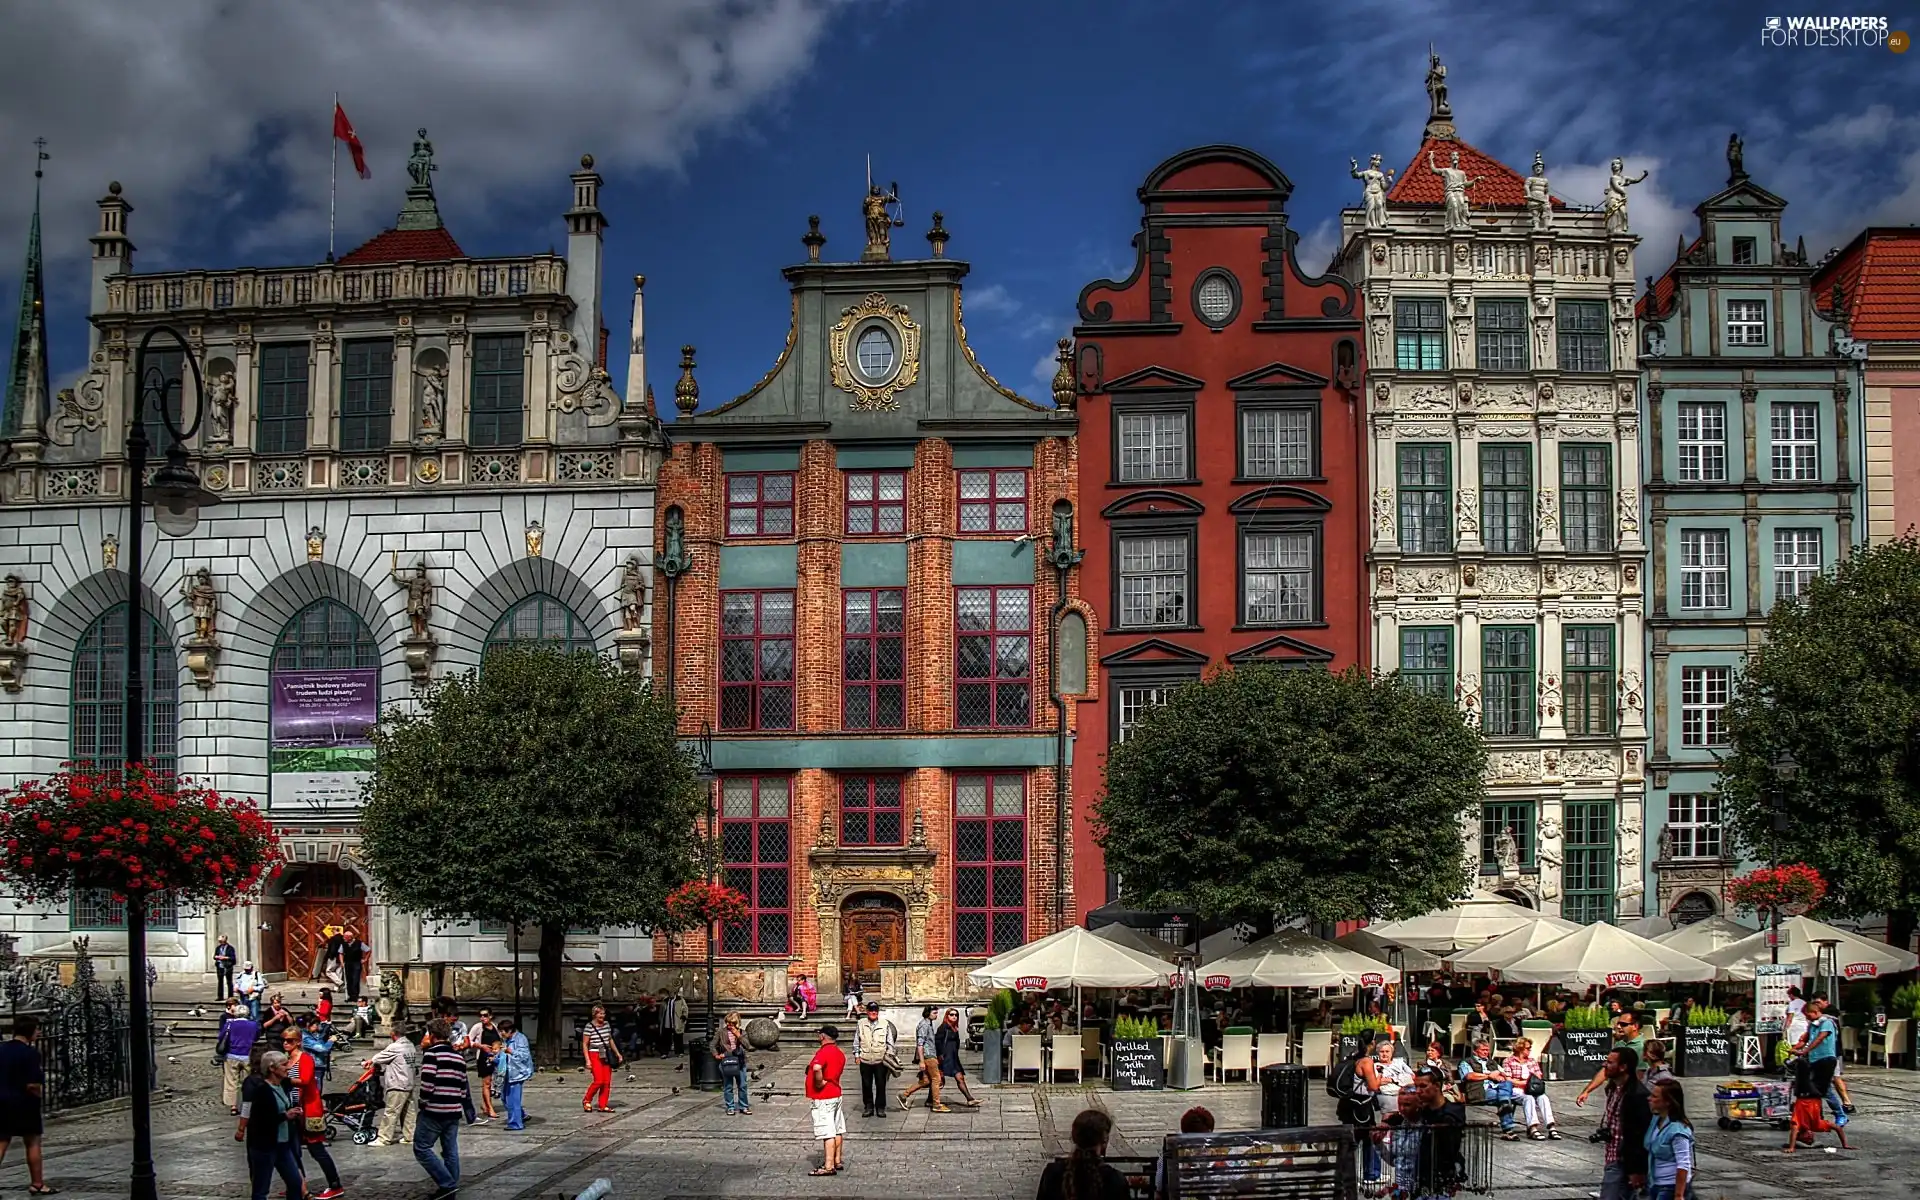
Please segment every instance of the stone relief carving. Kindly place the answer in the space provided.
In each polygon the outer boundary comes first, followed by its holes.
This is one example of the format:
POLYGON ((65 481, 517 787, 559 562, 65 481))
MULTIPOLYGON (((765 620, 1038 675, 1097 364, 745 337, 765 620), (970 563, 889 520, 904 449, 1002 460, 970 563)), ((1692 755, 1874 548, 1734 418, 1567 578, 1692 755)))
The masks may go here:
POLYGON ((1624 489, 1619 493, 1618 506, 1618 522, 1622 539, 1639 533, 1639 497, 1634 489, 1624 489))
POLYGON ((1463 490, 1458 493, 1456 504, 1456 530, 1462 538, 1470 537, 1477 540, 1479 533, 1479 526, 1477 508, 1477 493, 1470 490, 1463 490))
MULTIPOLYGON (((1560 853, 1549 846, 1543 844, 1536 849, 1536 859, 1541 865, 1557 868, 1563 865, 1563 859, 1560 853)), ((1540 839, 1543 843, 1547 841, 1543 823, 1540 839)), ((1557 840, 1557 832, 1553 840, 1557 840)))
POLYGON ((1538 617, 1538 608, 1532 604, 1522 605, 1492 606, 1481 609, 1481 616, 1486 619, 1499 620, 1532 621, 1538 617))
POLYGON ((1618 777, 1618 765, 1611 750, 1599 749, 1569 749, 1563 753, 1561 761, 1562 772, 1565 777, 1575 779, 1601 779, 1618 777))
POLYGON ((1622 383, 1618 389, 1618 408, 1624 412, 1632 412, 1637 411, 1637 399, 1634 385, 1629 383, 1622 383))
POLYGON ((1557 842, 1561 835, 1561 826, 1558 818, 1548 817, 1539 821, 1538 832, 1540 840, 1544 842, 1557 842))
POLYGON ((1614 584, 1614 577, 1611 569, 1605 565, 1585 564, 1574 564, 1566 567, 1560 575, 1561 591, 1579 594, 1612 592, 1614 584))
MULTIPOLYGON (((1483 412, 1531 412, 1534 407, 1533 395, 1525 384, 1514 384, 1491 389, 1483 389, 1478 399, 1477 407, 1483 412)), ((1542 384, 1543 394, 1550 385, 1542 384)))
POLYGON ((1612 606, 1562 606, 1560 612, 1563 618, 1579 620, 1612 620, 1618 616, 1618 610, 1612 606))
MULTIPOLYGON (((1537 499, 1537 526, 1543 538, 1552 537, 1558 530, 1557 494, 1553 489, 1540 489, 1537 499)), ((1543 427, 1543 434, 1547 432, 1543 427)))
MULTIPOLYGON (((570 346, 555 355, 554 393, 551 407, 564 414, 583 412, 587 414, 589 427, 600 427, 612 424, 618 415, 620 400, 606 371, 596 364, 591 363, 570 346)), ((562 345, 571 343, 569 337, 562 345)))
MULTIPOLYGON (((1535 351, 1536 361, 1544 362, 1552 361, 1549 357, 1553 349, 1553 321, 1551 316, 1535 316, 1534 321, 1535 351)), ((1536 300, 1544 300, 1544 297, 1537 297, 1536 300)))
POLYGON ((55 445, 72 446, 76 435, 82 432, 97 432, 103 426, 106 391, 109 376, 104 354, 96 353, 87 373, 74 388, 62 389, 58 394, 58 407, 52 419, 51 438, 55 445))
POLYGON ((1392 540, 1396 529, 1396 516, 1394 506, 1394 492, 1390 489, 1383 488, 1376 491, 1372 503, 1373 522, 1377 538, 1381 540, 1392 540))
POLYGON ((1451 572, 1443 568, 1402 571, 1399 576, 1399 590, 1404 594, 1436 595, 1449 593, 1453 590, 1451 572))
MULTIPOLYGON (((1604 386, 1592 385, 1568 384, 1560 388, 1556 395, 1558 410, 1565 412, 1612 412, 1614 405, 1610 394, 1604 386)), ((1546 398, 1545 393, 1546 385, 1543 385, 1543 402, 1546 398)))
POLYGON ((1642 680, 1640 674, 1636 671, 1630 669, 1623 672, 1618 683, 1619 705, 1623 719, 1629 712, 1639 712, 1642 708, 1642 680))
POLYGON ((1477 674, 1463 672, 1456 686, 1456 700, 1463 712, 1471 719, 1477 719, 1481 709, 1480 686, 1477 674))
POLYGON ((1390 593, 1394 591, 1395 583, 1395 572, 1392 566, 1383 564, 1376 570, 1376 580, 1377 590, 1382 593, 1390 593))
POLYGON ((1538 752, 1499 752, 1488 757, 1487 779, 1491 782, 1536 782, 1542 778, 1541 760, 1538 752))
POLYGON ((1452 431, 1447 425, 1430 425, 1400 424, 1395 426, 1394 435, 1401 440, 1421 440, 1447 438, 1451 436, 1452 431))
POLYGON ((1484 592, 1495 595, 1532 595, 1538 592, 1537 574, 1532 566, 1517 564, 1490 564, 1483 567, 1479 574, 1479 587, 1484 592))
POLYGON ((1551 722, 1557 719, 1561 698, 1561 689, 1559 679, 1556 674, 1550 672, 1543 675, 1538 689, 1539 693, 1538 707, 1541 715, 1546 721, 1551 722))
POLYGON ((1429 385, 1408 389, 1397 394, 1394 400, 1394 408, 1417 412, 1424 411, 1431 412, 1448 411, 1452 407, 1449 395, 1444 385, 1429 385))
POLYGON ((1510 438, 1519 439, 1530 438, 1533 434, 1533 430, 1529 424, 1511 420, 1486 421, 1479 425, 1479 433, 1481 438, 1510 438))

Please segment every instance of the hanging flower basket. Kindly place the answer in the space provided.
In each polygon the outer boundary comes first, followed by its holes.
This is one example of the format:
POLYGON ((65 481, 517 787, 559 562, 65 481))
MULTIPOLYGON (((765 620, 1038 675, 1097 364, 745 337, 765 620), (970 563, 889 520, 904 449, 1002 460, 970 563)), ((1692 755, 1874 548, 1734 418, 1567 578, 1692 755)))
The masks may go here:
POLYGON ((1732 880, 1727 887, 1728 898, 1741 910, 1759 912, 1777 911, 1784 916, 1804 914, 1817 906, 1827 893, 1828 885, 1816 869, 1806 864, 1792 864, 1775 868, 1767 867, 1758 868, 1732 880))
POLYGON ((667 896, 666 907, 670 923, 677 929, 687 930, 704 927, 711 923, 727 926, 745 923, 749 915, 747 900, 740 892, 722 884, 694 881, 682 885, 667 896))
POLYGON ((28 781, 13 788, 0 808, 0 877, 19 898, 33 901, 57 898, 72 888, 109 890, 116 898, 170 891, 183 903, 234 907, 255 898, 265 879, 280 874, 282 862, 277 835, 250 800, 225 795, 183 778, 167 778, 137 766, 107 771, 65 770, 44 781, 28 781))

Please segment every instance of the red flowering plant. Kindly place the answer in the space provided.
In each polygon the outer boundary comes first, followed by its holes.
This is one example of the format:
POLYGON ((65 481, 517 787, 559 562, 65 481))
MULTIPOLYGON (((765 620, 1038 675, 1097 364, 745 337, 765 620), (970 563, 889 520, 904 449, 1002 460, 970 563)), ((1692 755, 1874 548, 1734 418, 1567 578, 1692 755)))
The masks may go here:
POLYGON ((1791 864, 1783 866, 1758 868, 1734 879, 1727 886, 1727 896, 1737 907, 1749 911, 1777 911, 1784 915, 1804 914, 1819 904, 1828 892, 1828 884, 1814 867, 1804 864, 1791 864))
POLYGON ((0 811, 0 877, 21 899, 54 899, 72 889, 105 889, 118 898, 169 891, 185 903, 229 907, 243 904, 256 895, 265 879, 281 872, 278 836, 249 799, 228 796, 184 778, 170 778, 136 765, 99 772, 70 766, 45 781, 32 780, 13 787, 0 811))
POLYGON ((746 896, 724 884, 690 881, 677 888, 667 896, 665 903, 670 926, 681 931, 705 927, 711 922, 722 926, 742 924, 748 920, 749 912, 746 896))

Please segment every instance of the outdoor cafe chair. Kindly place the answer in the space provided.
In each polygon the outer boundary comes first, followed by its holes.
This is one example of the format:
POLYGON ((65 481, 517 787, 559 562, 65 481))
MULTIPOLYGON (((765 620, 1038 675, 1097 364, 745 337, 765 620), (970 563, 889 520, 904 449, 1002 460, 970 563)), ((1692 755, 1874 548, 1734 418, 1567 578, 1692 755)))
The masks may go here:
POLYGON ((1019 1082, 1019 1074, 1024 1071, 1033 1071, 1036 1082, 1044 1082, 1046 1073, 1045 1050, 1042 1037, 1038 1035, 1014 1035, 1011 1039, 1012 1054, 1008 1077, 1008 1082, 1019 1082))
POLYGON ((1908 1042, 1910 1021, 1905 1018, 1888 1019, 1885 1031, 1869 1029, 1867 1044, 1867 1062, 1870 1066, 1876 1040, 1879 1044, 1883 1066, 1890 1067, 1891 1057, 1906 1055, 1911 1050, 1908 1042))
POLYGON ((1452 1014, 1450 1021, 1449 1044, 1450 1052, 1456 1056, 1463 1056, 1472 1049, 1467 1043, 1467 1022, 1470 1014, 1464 1010, 1452 1014))
POLYGON ((1250 1083, 1253 1077, 1253 1054, 1255 1035, 1247 1034, 1223 1034, 1221 1045, 1214 1050, 1215 1082, 1225 1082, 1228 1072, 1242 1072, 1250 1083))
POLYGON ((1254 1045, 1254 1056, 1256 1069, 1261 1065, 1285 1064, 1291 1061, 1292 1044, 1289 1035, 1283 1031, 1271 1031, 1257 1035, 1254 1045))
POLYGON ((1047 1077, 1049 1082, 1057 1082, 1062 1072, 1070 1073, 1076 1083, 1084 1081, 1082 1056, 1075 1044, 1063 1034, 1057 1034, 1052 1046, 1047 1047, 1047 1077))
POLYGON ((1100 1029, 1096 1028, 1083 1028, 1080 1034, 1080 1051, 1082 1066, 1082 1079, 1086 1064, 1103 1065, 1105 1060, 1104 1048, 1101 1041, 1100 1029))
POLYGON ((1309 1070, 1316 1069, 1327 1070, 1330 1066, 1333 1047, 1333 1030, 1329 1028, 1311 1028, 1303 1031, 1301 1039, 1301 1064, 1309 1070))

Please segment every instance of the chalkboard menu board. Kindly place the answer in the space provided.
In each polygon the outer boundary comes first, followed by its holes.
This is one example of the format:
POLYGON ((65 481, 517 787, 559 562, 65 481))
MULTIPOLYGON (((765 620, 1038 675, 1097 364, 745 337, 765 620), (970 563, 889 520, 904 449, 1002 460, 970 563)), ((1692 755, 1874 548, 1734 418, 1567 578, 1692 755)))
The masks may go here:
POLYGON ((1733 1070, 1734 1042, 1731 1031, 1725 1028, 1703 1028, 1687 1027, 1682 1032, 1680 1043, 1682 1072, 1691 1076, 1708 1076, 1728 1073, 1733 1070))
POLYGON ((1114 1043, 1111 1054, 1110 1084, 1116 1090, 1159 1090, 1165 1087, 1165 1076, 1161 1038, 1135 1040, 1119 1040, 1114 1043))
POLYGON ((1566 1030, 1561 1035, 1569 1076, 1576 1078, 1590 1075, 1604 1066, 1612 1044, 1611 1034, 1606 1030, 1566 1030))

